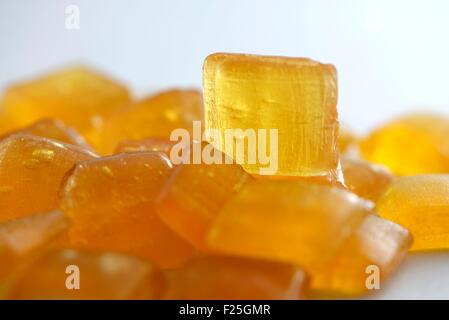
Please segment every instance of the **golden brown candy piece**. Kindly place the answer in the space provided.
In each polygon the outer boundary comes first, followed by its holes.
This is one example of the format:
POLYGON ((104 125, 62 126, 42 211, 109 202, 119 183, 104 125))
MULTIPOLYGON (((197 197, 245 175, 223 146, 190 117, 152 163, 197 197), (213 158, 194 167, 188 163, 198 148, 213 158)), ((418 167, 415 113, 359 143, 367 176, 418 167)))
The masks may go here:
POLYGON ((66 173, 78 162, 96 157, 96 155, 85 149, 75 146, 40 137, 29 135, 14 135, 0 141, 0 222, 32 214, 47 212, 58 207, 58 192, 62 181, 66 173))
POLYGON ((221 164, 214 163, 208 164, 203 163, 197 164, 182 164, 175 168, 173 174, 167 183, 159 199, 157 206, 157 211, 160 218, 175 232, 201 250, 207 250, 206 235, 214 219, 217 215, 219 211, 229 199, 241 189, 245 183, 252 178, 238 164, 225 164, 226 160, 233 161, 219 151, 215 149, 209 144, 203 144, 203 148, 210 148, 212 153, 216 153, 222 160, 221 164))
POLYGON ((100 131, 97 134, 93 132, 94 147, 102 153, 107 154, 111 153, 122 140, 137 140, 155 136, 168 139, 174 129, 182 128, 192 131, 192 120, 202 120, 203 110, 201 93, 196 90, 169 90, 150 97, 139 102, 123 107, 106 120, 100 131))
POLYGON ((0 287, 5 284, 6 278, 12 277, 23 269, 33 258, 41 253, 46 248, 52 244, 53 240, 61 235, 68 228, 68 222, 62 212, 58 211, 53 211, 48 213, 38 214, 16 219, 0 224, 0 287))
POLYGON ((120 154, 84 162, 77 165, 68 179, 63 190, 61 207, 72 222, 72 226, 68 233, 69 243, 71 247, 90 250, 113 250, 149 259, 162 267, 175 267, 183 263, 194 254, 193 248, 167 227, 157 216, 155 210, 155 200, 169 176, 172 170, 170 162, 164 154, 157 152, 143 152, 139 153, 120 154))
POLYGON ((449 172, 449 141, 447 138, 449 135, 449 119, 441 115, 423 114, 413 114, 398 118, 374 131, 360 143, 360 147, 361 155, 366 159, 371 162, 382 164, 389 168, 394 173, 400 175, 411 175, 431 173, 445 173, 449 172))
POLYGON ((82 135, 99 125, 105 116, 109 115, 120 106, 129 102, 129 96, 126 88, 113 80, 86 67, 76 66, 55 72, 37 79, 10 87, 5 94, 3 102, 4 113, 19 127, 23 127, 43 118, 53 118, 63 120, 67 125, 75 127, 82 135))
POLYGON ((227 202, 214 222, 208 235, 208 244, 212 250, 235 255, 294 263, 302 266, 308 271, 332 258, 351 234, 359 226, 363 219, 370 211, 367 203, 346 190, 322 184, 314 184, 297 181, 272 181, 266 180, 247 184, 239 194, 227 202))
POLYGON ((292 265, 272 262, 249 259, 229 257, 208 256, 194 259, 179 269, 167 271, 167 289, 163 297, 164 299, 211 300, 240 300, 255 299, 259 300, 272 299, 302 299, 307 283, 305 273, 299 268, 292 265))
POLYGON ((129 153, 136 152, 155 151, 159 151, 165 153, 169 158, 171 149, 174 145, 179 142, 173 141, 168 140, 170 139, 159 137, 150 137, 145 139, 137 140, 127 140, 120 142, 116 149, 114 153, 129 153))
POLYGON ((393 175, 385 167, 373 164, 356 158, 344 157, 341 162, 345 185, 354 193, 361 197, 375 202, 385 191, 394 179, 393 175))
POLYGON ((253 174, 272 174, 290 176, 316 176, 329 174, 337 170, 339 158, 338 153, 338 118, 336 109, 337 97, 337 77, 335 68, 331 65, 323 64, 308 59, 235 54, 218 53, 207 56, 203 69, 203 76, 206 129, 220 131, 220 141, 211 140, 215 147, 231 156, 240 164, 237 151, 231 154, 232 141, 226 138, 226 129, 251 130, 246 132, 236 133, 240 142, 244 137, 248 144, 245 148, 243 168, 253 174), (269 156, 278 151, 278 168, 270 167, 265 162, 263 149, 260 145, 265 146, 269 156), (277 130, 278 145, 274 144, 276 133, 272 130, 277 130))
POLYGON ((393 221, 409 229, 414 238, 414 243, 411 250, 415 251, 445 249, 449 249, 449 175, 421 175, 399 178, 394 182, 383 196, 379 200, 377 204, 377 209, 380 215, 385 218, 393 221))
POLYGON ((310 270, 310 275, 311 281, 310 286, 312 290, 321 294, 342 295, 357 295, 366 293, 368 289, 373 289, 388 277, 396 268, 405 256, 412 242, 412 238, 410 232, 406 229, 392 222, 383 219, 375 215, 368 215, 362 223, 339 251, 337 255, 327 263, 320 267, 310 270))
POLYGON ((36 122, 27 127, 22 128, 18 130, 8 133, 8 136, 15 134, 25 134, 34 135, 51 139, 70 144, 77 145, 86 149, 90 149, 90 146, 86 142, 84 138, 80 135, 73 129, 65 125, 62 121, 53 119, 43 119, 36 122))
POLYGON ((93 253, 66 249, 52 251, 41 257, 29 267, 23 275, 14 285, 8 297, 10 299, 61 299, 65 300, 72 299, 153 299, 159 297, 164 285, 164 281, 162 273, 149 264, 136 258, 113 253, 93 253))

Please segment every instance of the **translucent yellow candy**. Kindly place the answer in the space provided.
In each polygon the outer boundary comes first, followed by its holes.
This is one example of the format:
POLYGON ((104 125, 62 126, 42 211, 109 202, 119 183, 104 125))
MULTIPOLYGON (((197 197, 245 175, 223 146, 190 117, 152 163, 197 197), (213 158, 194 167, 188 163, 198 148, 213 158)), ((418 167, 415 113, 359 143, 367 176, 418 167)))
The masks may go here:
POLYGON ((78 130, 82 135, 100 124, 104 116, 109 115, 120 106, 129 102, 128 90, 120 84, 86 67, 78 66, 61 70, 37 79, 10 87, 5 94, 3 102, 4 114, 13 121, 16 126, 26 126, 42 118, 52 118, 59 119, 78 130))
MULTIPOLYGON (((183 164, 176 167, 170 179, 165 186, 163 191, 160 196, 156 208, 160 219, 166 223, 175 232, 198 248, 207 251, 206 236, 210 227, 220 210, 231 197, 240 191, 245 184, 252 179, 238 164, 202 164, 183 164)), ((224 160, 224 156, 220 151, 215 150, 224 160)))
POLYGON ((363 157, 372 162, 382 164, 386 166, 394 173, 400 175, 410 175, 430 173, 445 173, 449 172, 449 119, 439 115, 423 114, 413 114, 396 119, 376 130, 360 143, 360 150, 363 157))
POLYGON ((160 297, 164 283, 163 274, 156 268, 147 263, 136 258, 113 253, 97 253, 78 251, 66 249, 67 250, 54 250, 41 257, 28 268, 14 284, 8 297, 10 299, 103 299, 154 299, 160 297))
POLYGON ((59 207, 58 194, 62 181, 66 174, 76 163, 97 157, 93 153, 78 146, 66 144, 53 140, 31 135, 13 135, 0 141, 0 222, 33 214, 47 212, 59 207))
POLYGON ((68 222, 62 212, 58 211, 53 211, 46 213, 33 215, 13 220, 0 224, 0 291, 6 280, 14 277, 24 268, 37 256, 50 246, 54 241, 58 237, 68 228, 68 222))
POLYGON ((231 257, 208 256, 194 259, 181 268, 167 272, 167 288, 163 298, 173 300, 183 299, 188 300, 220 300, 227 299, 231 300, 253 299, 257 300, 272 299, 299 299, 303 297, 307 287, 306 275, 303 270, 295 265, 270 262, 266 261, 231 257))
POLYGON ((348 191, 323 184, 315 184, 297 181, 275 181, 266 180, 249 183, 233 198, 226 204, 212 225, 208 237, 208 243, 210 248, 215 251, 242 256, 294 263, 303 267, 308 271, 328 260, 334 256, 344 242, 356 229, 369 212, 367 204, 348 191))
POLYGON ((187 243, 165 225, 158 217, 155 211, 155 201, 172 170, 171 164, 166 156, 159 152, 143 152, 137 153, 120 154, 84 162, 77 165, 63 187, 61 207, 68 217, 72 224, 68 234, 69 245, 74 248, 86 250, 112 250, 148 259, 160 266, 169 268, 181 265, 195 254, 195 250, 187 243))
POLYGON ((379 272, 377 280, 374 277, 372 281, 383 282, 396 268, 405 256, 412 242, 412 238, 410 232, 404 228, 392 222, 383 219, 375 215, 368 215, 363 222, 343 246, 332 260, 322 266, 310 270, 310 275, 311 281, 310 286, 313 291, 321 292, 321 294, 354 295, 366 293, 369 285, 376 284, 370 281, 369 275, 377 276, 374 272, 379 272))
POLYGON ((62 121, 54 119, 42 119, 28 126, 9 133, 7 135, 18 134, 29 134, 47 138, 63 142, 80 146, 87 149, 90 149, 90 147, 86 142, 84 138, 71 128, 65 125, 62 121))
MULTIPOLYGON (((339 159, 338 150, 338 126, 336 106, 337 100, 337 77, 335 68, 331 65, 323 64, 307 59, 217 53, 206 57, 203 69, 204 73, 203 78, 206 128, 210 130, 220 130, 221 141, 209 140, 215 147, 231 156, 226 150, 226 129, 252 129, 251 133, 236 135, 247 141, 255 140, 267 148, 269 154, 275 152, 270 146, 272 140, 268 129, 278 129, 278 169, 275 175, 304 176, 314 176, 325 175, 336 171, 339 159), (266 129, 266 142, 263 138, 263 132, 257 129, 266 129), (253 133, 255 138, 250 138, 253 133)), ((260 152, 260 147, 252 143, 252 147, 246 146, 243 167, 250 173, 257 174, 266 166, 258 155, 253 164, 250 158, 260 152)), ((232 155, 239 162, 236 152, 232 155)))
POLYGON ((379 200, 377 204, 377 209, 380 215, 385 218, 393 221, 409 229, 414 237, 414 243, 411 249, 415 251, 422 250, 449 249, 449 175, 442 175, 421 175, 398 178, 390 187, 384 195, 379 200))
POLYGON ((373 164, 359 159, 347 157, 343 157, 341 162, 343 175, 345 184, 351 191, 361 197, 375 202, 389 186, 393 180, 393 175, 385 167, 373 164))
POLYGON ((201 120, 203 115, 203 106, 201 93, 196 90, 169 90, 150 97, 136 103, 123 107, 106 120, 100 131, 92 133, 93 146, 103 154, 109 154, 116 148, 118 144, 124 140, 138 140, 150 137, 159 137, 168 139, 171 133, 174 129, 183 128, 192 131, 192 120, 201 120))

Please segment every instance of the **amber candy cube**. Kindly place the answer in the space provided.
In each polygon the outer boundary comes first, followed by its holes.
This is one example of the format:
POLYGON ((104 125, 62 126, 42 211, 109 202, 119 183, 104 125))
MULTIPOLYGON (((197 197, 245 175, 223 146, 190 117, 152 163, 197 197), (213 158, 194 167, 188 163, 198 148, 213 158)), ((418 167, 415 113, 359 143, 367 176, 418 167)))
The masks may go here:
POLYGON ((167 287, 163 299, 176 300, 253 300, 288 299, 292 300, 302 298, 307 286, 307 279, 303 270, 293 265, 260 260, 221 256, 207 256, 194 259, 180 269, 166 271, 167 287))
POLYGON ((379 271, 379 280, 383 282, 397 267, 405 256, 412 243, 412 236, 408 230, 390 221, 381 218, 375 215, 371 214, 365 218, 363 222, 345 243, 334 258, 327 263, 310 271, 310 286, 312 291, 319 296, 327 295, 336 296, 347 296, 360 295, 368 292, 367 280, 370 280, 369 275, 379 271))
POLYGON ((410 114, 396 119, 374 131, 360 142, 360 147, 361 155, 368 161, 384 165, 397 175, 410 175, 436 173, 445 173, 449 172, 449 141, 447 138, 449 135, 449 118, 440 115, 424 114, 410 114))
POLYGON ((60 299, 64 300, 75 299, 154 299, 160 296, 164 286, 164 279, 162 273, 156 268, 145 261, 115 253, 103 252, 99 253, 86 252, 68 249, 51 250, 32 264, 13 286, 9 295, 8 299, 60 299))
POLYGON ((65 125, 62 121, 54 119, 42 119, 28 126, 9 133, 5 137, 17 134, 22 134, 33 135, 51 139, 70 144, 77 145, 86 149, 91 149, 82 136, 78 134, 75 130, 65 125))
POLYGON ((167 182, 158 200, 157 211, 160 218, 172 229, 178 234, 199 249, 207 252, 206 235, 211 225, 219 211, 230 198, 240 190, 247 181, 252 179, 239 165, 232 162, 227 156, 206 143, 201 144, 193 142, 192 149, 195 144, 199 147, 211 149, 211 154, 215 153, 221 160, 221 164, 213 163, 209 164, 203 163, 193 164, 191 149, 183 149, 189 153, 189 164, 181 164, 175 168, 171 177, 167 182), (231 164, 226 164, 227 160, 231 164))
POLYGON ((75 146, 40 137, 29 135, 14 135, 0 141, 0 222, 36 213, 48 212, 58 207, 58 194, 61 183, 66 173, 78 162, 96 157, 96 155, 85 149, 75 146))
POLYGON ((83 135, 100 124, 103 118, 109 115, 118 107, 129 102, 129 96, 126 88, 120 84, 95 71, 83 66, 75 66, 55 72, 28 82, 22 83, 11 87, 6 91, 3 102, 4 113, 19 127, 25 126, 43 118, 52 118, 59 119, 78 130, 83 135))
POLYGON ((258 258, 297 264, 305 268, 307 272, 329 260, 335 255, 342 245, 355 230, 370 211, 367 203, 346 190, 322 184, 315 184, 297 181, 272 181, 266 180, 249 183, 234 197, 226 204, 214 222, 208 234, 208 244, 212 250, 234 255, 258 258))
POLYGON ((249 172, 253 174, 271 174, 289 176, 317 176, 331 174, 337 169, 339 158, 338 147, 337 80, 336 69, 331 65, 323 64, 309 59, 217 53, 206 57, 203 68, 203 77, 206 130, 219 130, 221 138, 209 140, 215 147, 231 156, 249 172), (259 155, 255 160, 249 157, 260 153, 260 145, 265 145, 268 155, 277 152, 278 162, 277 172, 264 172, 267 166, 261 160, 259 155), (231 146, 236 143, 225 136, 228 129, 244 130, 235 137, 245 143, 245 156, 239 159, 237 152, 230 154, 231 146), (272 151, 270 130, 277 130, 277 147, 274 143, 272 151))
POLYGON ((431 175, 421 175, 397 178, 377 203, 377 209, 380 215, 385 218, 395 222, 409 229, 413 236, 414 240, 411 250, 416 251, 445 249, 449 249, 449 175, 431 175))
POLYGON ((352 192, 363 198, 376 202, 378 198, 382 195, 393 181, 394 177, 387 168, 379 165, 369 163, 369 162, 359 159, 347 157, 343 157, 341 162, 343 175, 345 184, 352 192))
POLYGON ((79 164, 75 167, 63 188, 61 207, 73 224, 67 234, 70 247, 89 250, 112 250, 148 259, 163 267, 176 267, 183 263, 194 254, 193 248, 167 227, 158 217, 155 211, 155 200, 172 171, 171 163, 165 155, 159 152, 136 153, 120 154, 84 162, 79 164))
POLYGON ((150 97, 138 102, 123 107, 106 120, 100 131, 93 133, 93 146, 103 154, 108 154, 112 152, 122 140, 138 140, 149 137, 159 137, 168 139, 174 129, 182 128, 191 131, 193 120, 202 120, 203 110, 203 106, 201 93, 196 90, 169 90, 150 97))

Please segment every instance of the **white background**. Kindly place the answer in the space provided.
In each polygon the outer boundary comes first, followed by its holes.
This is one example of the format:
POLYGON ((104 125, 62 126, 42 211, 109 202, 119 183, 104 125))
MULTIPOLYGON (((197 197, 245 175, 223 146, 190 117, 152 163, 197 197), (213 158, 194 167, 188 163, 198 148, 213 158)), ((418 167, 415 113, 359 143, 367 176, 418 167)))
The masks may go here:
MULTIPOLYGON (((168 1, 108 0, 1 0, 0 8, 0 89, 18 80, 73 62, 86 62, 110 73, 138 91, 155 88, 201 86, 201 68, 204 57, 212 52, 221 51, 310 57, 323 62, 333 63, 339 71, 339 109, 341 121, 358 132, 363 133, 395 115, 415 110, 428 110, 449 114, 449 0, 422 1, 382 0, 249 1, 239 0, 168 1), (80 8, 80 31, 68 30, 65 26, 65 7, 71 3, 80 8)), ((449 298, 449 253, 410 257, 399 274, 379 296, 388 298, 449 298)))

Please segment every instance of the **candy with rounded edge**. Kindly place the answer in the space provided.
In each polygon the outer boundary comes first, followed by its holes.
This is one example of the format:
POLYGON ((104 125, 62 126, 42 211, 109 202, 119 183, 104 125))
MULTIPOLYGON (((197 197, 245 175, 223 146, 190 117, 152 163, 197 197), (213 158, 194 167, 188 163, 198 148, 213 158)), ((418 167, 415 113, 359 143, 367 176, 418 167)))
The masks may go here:
POLYGON ((194 120, 201 120, 203 115, 203 107, 201 93, 196 90, 169 90, 150 97, 135 103, 126 106, 120 109, 107 119, 102 127, 100 131, 92 133, 93 146, 103 154, 108 154, 112 152, 122 140, 139 140, 144 138, 153 137, 169 138, 173 130, 178 129, 184 129, 188 132, 192 131, 194 120))
POLYGON ((78 162, 97 157, 92 152, 74 145, 65 144, 57 141, 30 135, 13 135, 0 141, 0 222, 32 214, 47 212, 59 207, 58 194, 63 179, 68 171, 78 162))
POLYGON ((302 298, 307 288, 307 279, 303 270, 293 265, 259 260, 230 257, 208 256, 194 259, 179 269, 167 271, 167 288, 163 298, 173 300, 261 300, 270 299, 274 300, 283 299, 293 300, 302 298))
POLYGON ((161 267, 177 267, 194 255, 194 249, 166 226, 158 217, 155 211, 155 201, 172 170, 171 163, 165 155, 159 152, 136 153, 120 154, 84 162, 77 165, 74 169, 63 187, 61 207, 71 222, 71 227, 68 233, 68 240, 71 247, 88 250, 104 250, 117 251, 148 259, 161 267))
MULTIPOLYGON (((222 164, 213 163, 209 164, 202 163, 198 164, 182 164, 176 167, 173 173, 160 196, 157 206, 157 211, 160 218, 173 230, 196 247, 207 252, 206 236, 210 227, 220 210, 233 195, 239 192, 246 182, 252 179, 240 166, 234 163, 226 164, 225 163, 227 157, 218 150, 212 150, 222 159, 222 164)), ((208 144, 203 144, 204 147, 213 148, 208 144)))
POLYGON ((370 162, 381 164, 387 167, 394 173, 398 175, 409 175, 439 173, 445 173, 449 172, 449 142, 447 138, 449 135, 449 119, 441 115, 423 114, 413 114, 398 118, 382 126, 360 142, 360 147, 361 155, 370 162))
POLYGON ((73 144, 90 150, 90 146, 86 142, 84 138, 80 135, 73 129, 65 125, 62 121, 54 119, 43 119, 36 122, 27 127, 22 128, 7 134, 9 136, 15 134, 27 134, 34 135, 51 139, 70 144, 73 144))
POLYGON ((358 227, 370 210, 367 203, 346 190, 322 184, 314 184, 297 181, 274 181, 267 180, 249 183, 232 199, 223 208, 210 229, 208 236, 208 244, 212 250, 228 254, 294 263, 304 267, 306 271, 311 270, 318 265, 330 260, 337 252, 348 238, 358 227))
POLYGON ((84 66, 75 66, 60 70, 42 77, 10 87, 5 93, 3 104, 5 116, 9 117, 16 127, 23 127, 43 118, 53 118, 61 120, 68 125, 76 129, 83 135, 103 122, 103 119, 119 107, 129 102, 129 96, 126 88, 113 80, 84 66))
POLYGON ((415 239, 411 250, 415 251, 445 249, 449 249, 449 175, 442 175, 421 175, 398 178, 377 202, 377 210, 381 216, 397 223, 409 229, 415 239))
POLYGON ((327 263, 320 267, 310 270, 310 286, 313 291, 317 291, 323 294, 350 295, 355 295, 367 293, 370 287, 379 285, 380 288, 383 282, 398 266, 405 256, 412 243, 412 236, 408 230, 394 223, 371 214, 367 216, 363 222, 356 231, 341 248, 336 256, 327 263))
POLYGON ((10 299, 56 299, 60 300, 79 299, 154 299, 160 297, 164 286, 164 276, 158 269, 146 262, 136 258, 108 252, 95 253, 66 249, 52 250, 33 263, 14 284, 8 297, 10 299))

